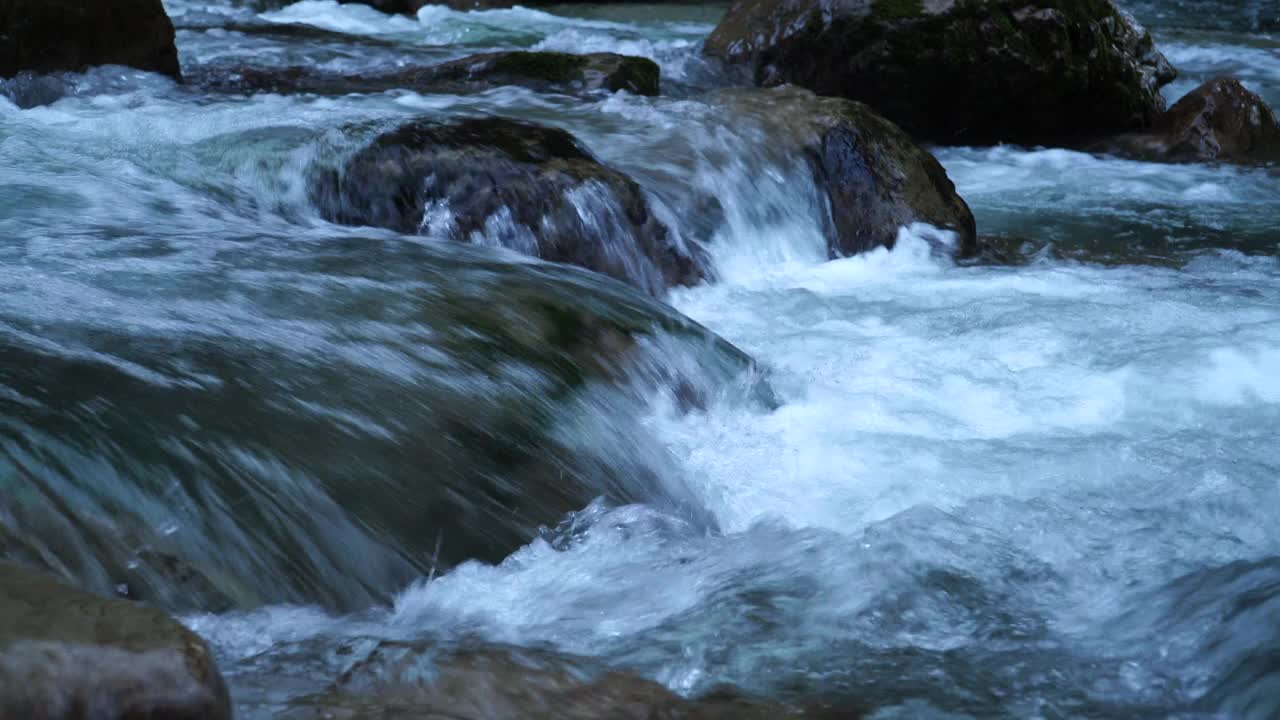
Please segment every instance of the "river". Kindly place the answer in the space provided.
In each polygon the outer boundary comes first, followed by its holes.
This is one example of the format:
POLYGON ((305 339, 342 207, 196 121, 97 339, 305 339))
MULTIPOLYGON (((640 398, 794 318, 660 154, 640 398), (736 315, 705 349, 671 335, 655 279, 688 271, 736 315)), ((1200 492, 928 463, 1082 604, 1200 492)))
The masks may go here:
MULTIPOLYGON (((663 96, 578 98, 506 87, 473 94, 230 95, 114 67, 65 78, 55 88, 5 87, 0 112, 0 481, 29 480, 0 511, 0 548, 40 557, 102 588, 159 599, 213 645, 243 718, 267 717, 286 697, 319 690, 342 668, 333 648, 358 637, 545 647, 638 673, 692 697, 726 684, 781 702, 855 703, 885 717, 1280 717, 1280 172, 1275 168, 1152 164, 1055 148, 936 148, 993 251, 962 264, 933 252, 928 227, 904 228, 896 248, 828 262, 813 178, 769 149, 766 117, 727 114, 709 98, 717 79, 697 51, 725 7, 698 5, 454 11, 429 6, 414 19, 318 0, 258 12, 209 0, 168 0, 185 74, 230 72, 232 64, 366 71, 515 47, 650 56, 663 68, 663 96), (716 279, 655 301, 603 279, 489 249, 325 223, 307 198, 307 172, 356 151, 375 129, 423 115, 444 119, 489 113, 567 128, 601 159, 637 179, 676 229, 711 252, 716 279), (657 329, 644 346, 655 373, 686 376, 700 397, 693 409, 662 382, 593 383, 569 393, 532 347, 498 347, 473 316, 581 303, 657 329), (449 513, 475 510, 449 495, 488 482, 515 496, 545 458, 568 459, 594 501, 503 559, 478 509, 474 537, 455 542, 440 530, 449 513), (728 341, 760 364, 747 371, 728 341)), ((1227 72, 1280 107, 1280 28, 1268 2, 1132 2, 1182 77, 1166 89, 1171 101, 1203 80, 1227 72)))

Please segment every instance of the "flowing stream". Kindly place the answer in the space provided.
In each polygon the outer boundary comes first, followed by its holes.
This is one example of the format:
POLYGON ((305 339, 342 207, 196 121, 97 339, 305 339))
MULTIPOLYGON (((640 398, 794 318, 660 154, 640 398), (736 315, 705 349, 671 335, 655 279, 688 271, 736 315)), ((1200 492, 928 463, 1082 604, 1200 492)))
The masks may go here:
MULTIPOLYGON (((771 151, 765 116, 724 110, 698 47, 725 9, 720 4, 455 11, 429 5, 414 19, 324 0, 253 10, 213 0, 166 0, 186 75, 229 73, 238 65, 372 71, 515 47, 650 56, 663 68, 663 96, 577 98, 506 87, 473 94, 234 95, 115 67, 50 80, 5 83, 0 106, 0 553, 56 566, 95 587, 162 603, 213 644, 243 718, 267 717, 291 696, 320 690, 342 667, 332 648, 351 637, 493 643, 557 650, 639 673, 691 697, 728 684, 772 700, 856 705, 884 717, 1280 717, 1280 169, 1155 164, 1055 149, 1009 147, 936 149, 992 249, 981 261, 957 264, 931 251, 929 227, 904 228, 896 249, 827 262, 817 188, 800 165, 771 151), (503 251, 324 223, 306 195, 308 172, 353 153, 376 131, 413 117, 523 118, 571 130, 597 157, 637 179, 673 228, 711 253, 717 278, 656 302, 612 281, 503 251), (619 383, 583 376, 573 349, 549 351, 546 325, 580 309, 642 331, 642 364, 619 383), (549 523, 534 511, 566 502, 579 511, 549 523), (503 515, 512 504, 535 509, 518 521, 503 515)), ((1169 99, 1225 72, 1280 107, 1280 15, 1271 2, 1144 1, 1129 5, 1182 74, 1169 99)))

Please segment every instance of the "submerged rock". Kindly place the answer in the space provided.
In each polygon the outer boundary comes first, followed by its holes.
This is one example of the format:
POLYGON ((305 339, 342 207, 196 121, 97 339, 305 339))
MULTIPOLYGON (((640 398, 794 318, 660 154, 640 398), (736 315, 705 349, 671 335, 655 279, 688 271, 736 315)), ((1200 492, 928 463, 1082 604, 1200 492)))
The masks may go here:
POLYGON ((422 78, 432 81, 483 82, 487 84, 510 84, 531 86, 537 89, 564 89, 580 92, 616 91, 625 90, 634 94, 654 96, 659 92, 660 70, 656 63, 646 58, 626 56, 613 53, 596 53, 584 55, 556 52, 509 51, 474 56, 443 64, 422 72, 422 78))
POLYGON ((703 699, 684 699, 656 682, 580 659, 544 651, 507 647, 489 647, 458 649, 434 647, 430 644, 383 641, 356 641, 337 651, 349 658, 351 668, 326 692, 293 700, 288 708, 274 715, 279 720, 353 720, 364 718, 487 720, 494 718, 520 718, 524 720, 780 720, 791 718, 858 718, 857 712, 807 711, 743 697, 727 691, 703 699))
POLYGON ((0 717, 28 720, 79 720, 83 718, 147 718, 151 720, 230 720, 230 701, 223 679, 202 639, 159 611, 127 601, 100 598, 66 586, 38 572, 0 562, 0 717))
POLYGON ((726 94, 726 102, 739 111, 748 106, 783 127, 771 128, 777 140, 794 144, 809 162, 819 191, 825 195, 830 215, 825 228, 831 257, 838 257, 894 245, 900 228, 915 223, 926 223, 956 233, 955 254, 969 256, 978 249, 975 218, 943 168, 933 155, 913 141, 903 130, 860 102, 820 97, 796 87, 760 91, 734 91, 726 94))
POLYGON ((746 70, 755 83, 766 86, 793 83, 826 95, 864 101, 917 137, 943 143, 1055 143, 1066 139, 1101 135, 1149 127, 1166 107, 1158 88, 1175 78, 1175 71, 1154 47, 1151 36, 1109 0, 738 0, 706 42, 705 52, 746 70))
POLYGON ((324 218, 343 224, 375 226, 481 244, 503 246, 547 260, 575 265, 613 277, 658 296, 669 286, 694 284, 706 275, 698 249, 684 243, 655 217, 641 188, 630 178, 598 162, 565 130, 498 118, 478 118, 445 125, 422 119, 380 136, 338 170, 318 173, 310 191, 324 218))
POLYGON ((274 603, 314 605, 349 613, 387 602, 411 582, 472 559, 496 564, 598 497, 617 506, 640 502, 704 528, 714 526, 671 467, 665 450, 637 420, 650 399, 684 382, 719 402, 752 402, 739 393, 768 392, 748 356, 670 308, 622 284, 573 267, 521 261, 459 244, 336 233, 319 241, 273 234, 245 240, 272 245, 279 257, 225 255, 230 266, 271 273, 278 281, 266 288, 273 313, 298 319, 295 325, 240 318, 244 331, 139 334, 133 327, 103 328, 88 341, 96 354, 62 351, 69 338, 85 341, 79 327, 44 326, 40 346, 0 342, 0 376, 24 389, 24 403, 6 405, 11 423, 0 425, 0 446, 29 448, 0 460, 0 557, 25 558, 103 594, 126 592, 176 610, 247 609, 274 603), (145 365, 192 381, 160 384, 131 370, 145 365))
POLYGON ((11 77, 21 72, 47 73, 65 71, 80 71, 99 65, 122 65, 160 73, 181 79, 173 25, 166 13, 161 0, 114 0, 110 2, 85 2, 81 0, 0 0, 0 77, 11 77))
POLYGON ((1280 161, 1280 124, 1272 108, 1260 97, 1232 78, 1223 77, 1206 82, 1183 97, 1158 120, 1150 132, 1120 137, 1111 143, 1112 148, 1144 159, 1175 162, 1193 162, 1216 161, 1236 163, 1262 163, 1280 161))
POLYGON ((191 79, 196 84, 215 90, 237 92, 311 93, 329 95, 381 92, 398 89, 427 93, 474 91, 502 85, 515 85, 543 92, 590 94, 623 90, 639 95, 658 95, 661 69, 650 59, 607 53, 580 55, 556 52, 507 51, 477 55, 437 65, 383 73, 345 74, 318 71, 305 67, 269 68, 240 67, 203 69, 191 79))

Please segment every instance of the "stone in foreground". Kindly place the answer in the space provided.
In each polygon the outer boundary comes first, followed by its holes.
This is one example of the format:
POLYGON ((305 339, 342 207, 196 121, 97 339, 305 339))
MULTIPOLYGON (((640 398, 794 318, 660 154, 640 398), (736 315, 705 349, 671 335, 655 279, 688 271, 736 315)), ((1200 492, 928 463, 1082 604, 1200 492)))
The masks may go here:
POLYGON ((230 703, 225 684, 203 640, 158 610, 124 600, 105 599, 76 590, 42 574, 18 566, 0 563, 0 717, 27 720, 80 720, 84 718, 168 720, 231 720, 230 703))

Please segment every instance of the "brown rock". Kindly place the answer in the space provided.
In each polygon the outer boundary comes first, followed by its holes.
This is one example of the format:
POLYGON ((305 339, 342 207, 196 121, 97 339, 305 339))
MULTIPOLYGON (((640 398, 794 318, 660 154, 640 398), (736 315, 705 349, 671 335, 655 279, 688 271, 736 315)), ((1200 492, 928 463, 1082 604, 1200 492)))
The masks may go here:
POLYGON ((823 711, 820 715, 724 691, 702 699, 683 699, 656 682, 623 672, 602 669, 584 660, 543 651, 500 647, 442 650, 423 644, 382 641, 368 651, 327 692, 292 701, 289 708, 276 715, 277 720, 489 720, 514 717, 523 720, 794 720, 816 718, 855 720, 857 713, 823 711))
POLYGON ((168 720, 231 720, 231 709, 226 687, 205 643, 197 636, 156 609, 122 600, 106 599, 78 591, 40 573, 12 565, 0 564, 0 717, 27 720, 78 720, 85 718, 168 720))
POLYGON ((1126 136, 1115 141, 1120 150, 1146 159, 1176 162, 1192 162, 1215 161, 1237 163, 1263 163, 1280 161, 1280 125, 1272 108, 1260 97, 1247 89, 1233 78, 1221 77, 1202 84, 1182 98, 1161 117, 1149 133, 1126 136))

